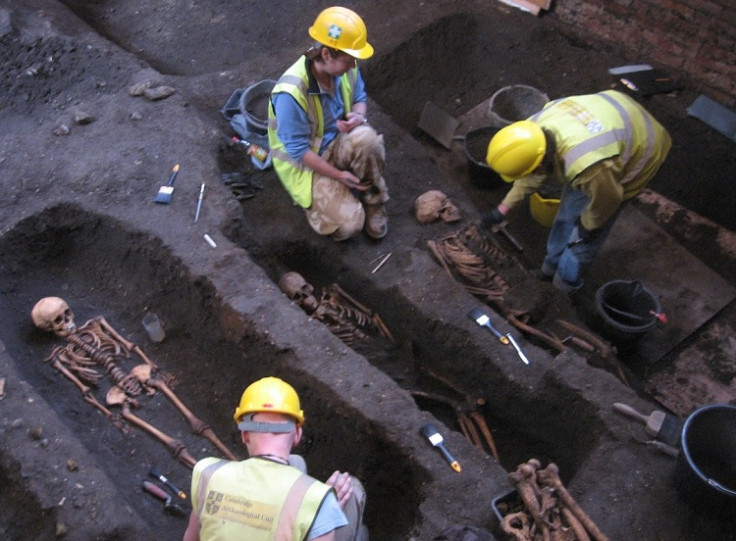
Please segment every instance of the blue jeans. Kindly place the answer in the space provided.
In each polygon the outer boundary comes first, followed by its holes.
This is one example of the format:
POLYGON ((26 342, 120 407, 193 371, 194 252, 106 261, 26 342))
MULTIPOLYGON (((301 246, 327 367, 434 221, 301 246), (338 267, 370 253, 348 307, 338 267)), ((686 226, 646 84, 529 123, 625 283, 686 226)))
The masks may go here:
POLYGON ((583 286, 583 276, 592 263, 607 237, 617 217, 624 205, 622 204, 610 219, 601 227, 595 230, 595 237, 588 242, 580 243, 568 248, 568 244, 572 241, 576 222, 589 202, 589 197, 583 192, 565 185, 561 197, 560 205, 547 240, 547 253, 541 268, 542 272, 553 277, 553 284, 559 289, 568 293, 575 291, 583 286))

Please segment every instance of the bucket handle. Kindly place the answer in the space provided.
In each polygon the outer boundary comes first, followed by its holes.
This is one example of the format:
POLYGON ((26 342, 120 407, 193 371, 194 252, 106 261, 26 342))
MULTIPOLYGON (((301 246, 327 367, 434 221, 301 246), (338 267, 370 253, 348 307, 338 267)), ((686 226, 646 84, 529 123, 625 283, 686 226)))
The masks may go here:
POLYGON ((728 493, 733 496, 736 496, 736 491, 730 489, 722 485, 715 480, 711 478, 707 479, 708 484, 716 488, 728 493))
POLYGON ((600 301, 606 311, 611 312, 617 315, 625 317, 629 319, 643 323, 648 323, 652 318, 646 318, 633 313, 618 309, 614 307, 605 301, 600 301))

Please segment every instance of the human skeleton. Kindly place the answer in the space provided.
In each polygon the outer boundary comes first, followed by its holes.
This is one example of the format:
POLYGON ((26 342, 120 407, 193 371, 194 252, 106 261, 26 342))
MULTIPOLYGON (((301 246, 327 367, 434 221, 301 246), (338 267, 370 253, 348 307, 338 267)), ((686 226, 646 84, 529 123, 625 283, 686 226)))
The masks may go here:
POLYGON ((236 460, 232 452, 222 443, 209 426, 193 414, 178 398, 164 379, 155 378, 157 367, 138 346, 124 338, 101 316, 94 317, 80 326, 75 323, 74 314, 65 300, 58 297, 47 297, 38 301, 32 311, 31 316, 35 326, 66 340, 66 345, 55 347, 45 361, 49 363, 79 388, 85 400, 110 418, 119 429, 127 433, 126 421, 148 432, 167 446, 174 457, 186 466, 192 468, 196 460, 191 456, 183 443, 162 432, 131 412, 131 408, 139 407, 136 397, 144 393, 152 396, 157 389, 167 396, 186 419, 195 434, 207 438, 229 459, 236 460), (94 396, 93 390, 104 377, 100 369, 104 369, 112 385, 106 396, 106 404, 110 406, 121 405, 122 415, 115 415, 94 396), (131 353, 138 355, 145 363, 135 367, 128 373, 119 364, 130 357, 131 353))
MULTIPOLYGON (((490 242, 488 237, 482 233, 477 224, 473 223, 439 239, 427 241, 429 249, 450 277, 460 282, 467 291, 496 308, 506 320, 520 330, 535 337, 556 351, 562 352, 567 349, 565 342, 569 339, 570 343, 586 351, 597 350, 602 358, 609 359, 612 353, 610 346, 600 339, 571 322, 558 318, 554 323, 571 335, 567 339, 561 340, 553 334, 536 328, 529 324, 530 315, 526 311, 512 308, 507 301, 506 296, 512 286, 498 270, 503 269, 518 271, 524 267, 513 257, 508 255, 497 245, 490 242)), ((620 375, 625 382, 624 374, 620 375)))
POLYGON ((289 298, 300 306, 306 313, 325 324, 331 332, 337 336, 348 345, 352 346, 356 339, 363 340, 369 336, 365 331, 376 331, 389 340, 394 340, 389 330, 378 315, 345 292, 340 286, 334 283, 322 289, 322 293, 319 299, 314 295, 314 287, 310 284, 297 272, 291 271, 283 274, 279 281, 279 287, 289 298))

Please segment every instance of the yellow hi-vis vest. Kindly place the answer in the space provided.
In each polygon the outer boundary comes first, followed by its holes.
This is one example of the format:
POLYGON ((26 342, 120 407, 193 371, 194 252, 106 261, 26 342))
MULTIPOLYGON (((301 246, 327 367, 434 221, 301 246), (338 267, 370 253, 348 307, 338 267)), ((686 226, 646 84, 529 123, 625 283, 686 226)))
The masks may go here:
POLYGON ((586 168, 601 160, 619 155, 623 168, 622 184, 624 200, 632 198, 644 189, 664 160, 671 146, 671 138, 663 126, 649 113, 630 97, 620 92, 611 90, 589 95, 573 96, 552 101, 529 119, 555 134, 558 154, 563 160, 565 181, 570 182, 586 168))
MULTIPOLYGON (((292 96, 307 114, 310 127, 310 135, 309 142, 311 150, 318 154, 321 146, 324 133, 324 117, 319 94, 308 94, 310 77, 306 57, 302 55, 282 76, 274 87, 272 93, 286 92, 292 96)), ((304 208, 310 207, 312 200, 312 185, 313 171, 303 166, 288 155, 277 135, 278 124, 272 104, 269 104, 268 140, 272 155, 272 164, 283 185, 296 203, 304 208)), ((351 111, 354 89, 357 78, 357 67, 351 69, 341 77, 340 87, 346 114, 351 111)))
POLYGON ((305 539, 326 496, 332 488, 303 473, 298 469, 263 459, 253 458, 238 462, 214 458, 206 458, 197 462, 193 470, 191 489, 192 506, 197 515, 200 526, 199 539, 203 541, 244 539, 251 541, 301 541, 305 539))

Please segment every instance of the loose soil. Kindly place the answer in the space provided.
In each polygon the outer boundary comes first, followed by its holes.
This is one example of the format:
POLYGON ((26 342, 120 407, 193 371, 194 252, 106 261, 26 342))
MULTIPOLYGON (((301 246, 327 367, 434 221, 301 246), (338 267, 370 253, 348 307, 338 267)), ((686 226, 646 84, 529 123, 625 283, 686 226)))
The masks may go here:
MULTIPOLYGON (((28 316, 37 299, 53 295, 68 300, 79 324, 100 316, 160 366, 158 374, 237 456, 244 456, 231 414, 244 387, 258 377, 276 374, 298 388, 307 417, 306 437, 300 448, 313 475, 324 479, 337 467, 361 477, 368 491, 367 524, 374 540, 431 539, 452 524, 476 525, 498 532, 492 501, 510 492, 506 474, 531 457, 557 464, 574 497, 610 539, 734 539, 733 525, 695 510, 676 493, 675 460, 638 441, 647 438, 641 425, 612 412, 612 402, 625 402, 647 412, 659 406, 647 385, 651 371, 670 368, 683 352, 705 360, 717 377, 724 403, 733 399, 734 364, 725 344, 733 331, 733 303, 729 301, 704 331, 674 345, 657 367, 569 348, 561 353, 512 327, 487 305, 495 324, 516 335, 533 363, 528 367, 465 316, 470 308, 485 305, 440 267, 427 246, 470 225, 506 193, 504 184, 473 179, 462 140, 445 149, 415 127, 427 100, 462 120, 462 130, 480 126, 484 116, 470 113, 504 85, 527 84, 553 97, 620 87, 606 68, 646 60, 611 47, 582 43, 551 14, 540 18, 488 1, 428 3, 412 0, 348 5, 363 14, 376 55, 362 65, 370 97, 369 120, 386 137, 390 233, 381 243, 362 236, 340 244, 315 236, 270 169, 260 172, 230 139, 232 131, 221 111, 234 91, 278 76, 306 47, 306 29, 325 2, 249 1, 191 2, 0 0, 1 101, 0 176, 3 194, 0 221, 0 382, 0 533, 4 539, 181 539, 186 520, 164 513, 163 503, 140 489, 153 466, 188 493, 191 472, 159 442, 133 425, 121 431, 47 361, 63 341, 34 328, 28 316), (289 269, 299 272, 319 291, 335 282, 387 325, 393 341, 367 327, 366 338, 348 345, 286 298, 276 284, 289 269), (428 189, 443 189, 463 211, 462 222, 419 225, 413 217, 413 199, 428 189), (499 460, 468 442, 459 429, 458 412, 480 411, 493 431, 499 460), (456 475, 418 432, 428 420, 437 424, 464 471, 456 475), (165 322, 166 340, 151 343, 140 323, 149 310, 165 322), (221 178, 239 171, 252 186, 250 197, 238 200, 221 178), (152 202, 177 162, 182 165, 168 206, 152 202), (138 83, 175 92, 157 101, 129 92, 138 83), (201 183, 207 185, 200 219, 193 221, 201 183), (376 261, 390 252, 392 256, 375 272, 376 261)), ((733 287, 731 230, 736 229, 728 173, 736 167, 732 142, 685 113, 697 94, 682 74, 685 89, 677 95, 654 95, 643 102, 671 132, 675 145, 649 196, 634 205, 733 287)), ((573 302, 526 273, 542 260, 545 230, 522 209, 508 226, 526 248, 519 254, 501 238, 493 241, 496 269, 510 286, 506 300, 513 309, 530 314, 535 325, 565 336, 554 324, 560 317, 596 332, 588 292, 573 302)), ((210 442, 194 434, 169 400, 161 392, 140 396, 133 413, 183 443, 195 458, 221 454, 210 442)), ((127 372, 143 360, 138 354, 115 361, 127 372)), ((91 392, 103 404, 110 384, 103 379, 91 392)), ((684 418, 699 399, 695 395, 675 413, 684 418)))

